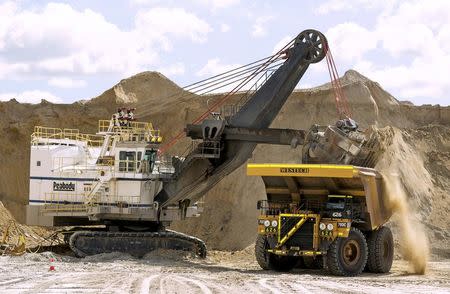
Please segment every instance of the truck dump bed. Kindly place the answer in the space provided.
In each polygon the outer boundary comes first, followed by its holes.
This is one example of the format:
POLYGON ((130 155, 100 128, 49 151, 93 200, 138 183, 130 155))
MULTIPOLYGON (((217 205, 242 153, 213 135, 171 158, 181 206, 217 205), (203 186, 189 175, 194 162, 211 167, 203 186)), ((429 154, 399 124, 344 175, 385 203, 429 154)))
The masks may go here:
POLYGON ((386 199, 383 194, 383 180, 381 174, 374 169, 347 165, 302 164, 301 164, 247 164, 247 175, 252 176, 261 176, 265 186, 268 201, 277 201, 287 203, 299 203, 301 199, 325 199, 330 195, 342 195, 351 196, 355 198, 365 198, 365 212, 366 216, 364 219, 366 229, 373 230, 384 224, 390 217, 393 213, 387 208, 386 199))

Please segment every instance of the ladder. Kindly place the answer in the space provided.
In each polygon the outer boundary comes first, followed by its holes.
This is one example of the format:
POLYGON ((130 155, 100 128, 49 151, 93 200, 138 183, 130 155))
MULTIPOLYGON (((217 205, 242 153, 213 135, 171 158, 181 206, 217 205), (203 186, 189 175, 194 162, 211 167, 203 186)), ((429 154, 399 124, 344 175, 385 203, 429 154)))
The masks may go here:
POLYGON ((91 190, 85 197, 85 199, 84 204, 91 207, 95 205, 95 202, 98 201, 99 197, 100 196, 105 193, 105 189, 108 185, 108 184, 112 177, 111 173, 106 173, 103 175, 98 176, 98 180, 94 186, 91 190))
POLYGON ((114 131, 115 127, 118 127, 117 123, 114 122, 116 121, 113 117, 110 121, 110 123, 107 132, 106 132, 104 141, 102 147, 99 157, 99 158, 103 158, 106 154, 108 150, 110 144, 111 138, 113 141, 112 145, 110 151, 111 154, 114 150, 116 143, 116 136, 114 131))

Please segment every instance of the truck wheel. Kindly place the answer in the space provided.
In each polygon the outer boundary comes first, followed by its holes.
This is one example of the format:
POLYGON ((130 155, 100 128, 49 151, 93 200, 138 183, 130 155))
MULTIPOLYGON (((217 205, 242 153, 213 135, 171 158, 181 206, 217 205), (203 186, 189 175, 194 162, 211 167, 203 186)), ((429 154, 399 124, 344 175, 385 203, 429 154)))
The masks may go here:
POLYGON ((382 227, 377 230, 372 232, 371 232, 368 238, 368 244, 369 254, 367 264, 367 271, 374 273, 386 273, 390 271, 393 262, 394 252, 394 247, 393 236, 390 228, 386 227, 382 227))
POLYGON ((261 268, 265 270, 269 270, 270 269, 269 262, 269 253, 265 250, 271 247, 270 246, 268 242, 267 237, 263 235, 258 235, 255 245, 255 256, 257 261, 261 268))
POLYGON ((296 266, 299 261, 299 257, 287 256, 280 256, 267 252, 270 247, 267 236, 262 235, 258 235, 255 246, 255 256, 258 263, 262 269, 267 270, 283 271, 288 271, 292 269, 296 266))
POLYGON ((355 228, 351 228, 348 238, 336 238, 330 246, 327 252, 327 256, 326 260, 328 269, 332 274, 342 276, 355 276, 360 274, 363 270, 366 264, 368 256, 368 249, 366 240, 362 232, 355 228))

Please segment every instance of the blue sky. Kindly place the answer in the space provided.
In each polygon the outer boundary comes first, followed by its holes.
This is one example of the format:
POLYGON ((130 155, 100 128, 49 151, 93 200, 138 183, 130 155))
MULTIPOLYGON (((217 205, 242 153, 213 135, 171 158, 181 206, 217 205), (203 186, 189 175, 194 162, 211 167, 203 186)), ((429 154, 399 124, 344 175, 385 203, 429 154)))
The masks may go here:
MULTIPOLYGON (((399 100, 408 100, 418 104, 450 105, 450 1, 347 0, 299 1, 190 0, 180 1, 171 0, 77 1, 56 1, 0 1, 0 101, 15 97, 20 101, 36 103, 42 98, 55 102, 71 102, 96 96, 122 79, 145 70, 158 70, 181 86, 237 66, 245 64, 271 54, 275 48, 291 39, 304 29, 311 28, 320 29, 327 37, 340 74, 349 69, 355 69, 379 83, 399 100)), ((330 81, 324 61, 311 67, 298 87, 314 86, 330 81)))

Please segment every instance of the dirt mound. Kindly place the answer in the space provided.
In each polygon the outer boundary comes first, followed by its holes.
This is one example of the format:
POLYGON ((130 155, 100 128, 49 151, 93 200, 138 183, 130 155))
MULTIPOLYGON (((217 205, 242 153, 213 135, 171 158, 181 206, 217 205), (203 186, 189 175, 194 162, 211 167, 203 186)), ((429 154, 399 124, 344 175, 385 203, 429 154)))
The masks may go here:
MULTIPOLYGON (((39 125, 78 128, 84 132, 95 132, 98 119, 109 118, 118 106, 137 107, 136 115, 141 120, 148 120, 161 129, 166 140, 172 137, 206 110, 206 103, 210 104, 223 95, 209 95, 205 97, 190 95, 165 77, 155 72, 146 72, 121 81, 112 88, 92 100, 74 103, 69 105, 44 103, 33 105, 21 104, 16 101, 0 102, 0 134, 3 140, 0 144, 0 199, 20 221, 24 220, 23 207, 26 203, 28 192, 29 138, 34 126, 39 125)), ((416 106, 400 102, 374 82, 354 71, 349 71, 342 78, 344 91, 349 100, 354 117, 363 128, 374 125, 380 128, 387 126, 395 127, 407 145, 411 147, 416 160, 423 162, 416 175, 423 181, 419 184, 408 177, 406 171, 403 184, 413 206, 418 206, 419 217, 426 227, 428 236, 432 242, 432 252, 444 254, 448 251, 448 211, 450 204, 445 196, 450 193, 450 107, 430 106, 416 106)), ((225 250, 243 249, 253 242, 256 234, 256 201, 264 198, 264 190, 261 178, 245 176, 245 167, 241 167, 226 178, 205 196, 205 212, 201 217, 174 224, 174 229, 193 234, 205 240, 210 248, 225 250)), ((293 92, 271 127, 307 129, 314 123, 325 124, 333 123, 337 118, 333 91, 328 83, 319 87, 293 92)), ((299 162, 301 150, 275 146, 257 146, 250 162, 299 162)), ((189 140, 183 140, 171 150, 175 155, 185 150, 189 140)), ((410 154, 404 154, 403 160, 406 167, 410 161, 410 154)), ((393 150, 391 156, 397 155, 393 150)), ((232 100, 240 98, 235 96, 232 100)))
MULTIPOLYGON (((0 202, 0 244, 4 239, 5 243, 1 245, 18 246, 21 242, 20 236, 25 237, 25 248, 31 250, 36 250, 43 246, 50 246, 59 244, 62 240, 59 238, 62 236, 55 235, 54 231, 45 228, 33 226, 28 226, 18 223, 8 210, 4 207, 2 202, 0 202)), ((0 255, 4 252, 0 250, 0 255)))
POLYGON ((166 102, 171 102, 170 97, 184 93, 183 89, 160 73, 148 71, 147 72, 143 72, 122 80, 112 88, 106 91, 100 95, 87 102, 89 104, 110 104, 114 105, 139 103, 148 107, 158 107, 166 102), (162 102, 161 98, 165 98, 162 102))

